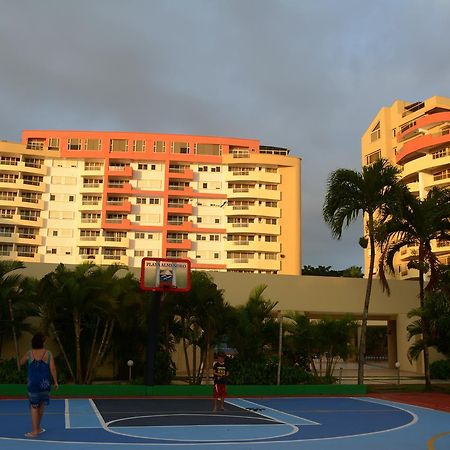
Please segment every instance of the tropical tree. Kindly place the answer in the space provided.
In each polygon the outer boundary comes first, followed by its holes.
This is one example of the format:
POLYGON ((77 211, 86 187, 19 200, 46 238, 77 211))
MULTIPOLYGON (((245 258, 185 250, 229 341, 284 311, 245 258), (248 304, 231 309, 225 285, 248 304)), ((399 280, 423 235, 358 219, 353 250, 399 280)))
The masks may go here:
POLYGON ((264 297, 264 292, 268 285, 257 285, 250 293, 249 298, 246 304, 235 308, 234 315, 232 321, 233 325, 228 331, 229 345, 237 350, 239 357, 245 360, 258 360, 271 353, 277 348, 278 340, 278 326, 275 320, 274 308, 278 303, 264 297))
MULTIPOLYGON (((408 264, 408 268, 413 268, 418 270, 420 308, 423 312, 425 305, 425 291, 432 291, 439 279, 439 262, 432 250, 433 241, 450 240, 450 190, 444 190, 434 187, 428 193, 427 197, 423 199, 417 198, 411 194, 406 196, 401 210, 395 214, 391 214, 378 231, 379 240, 383 243, 382 253, 379 262, 380 281, 389 294, 389 286, 385 274, 386 267, 391 273, 395 273, 394 258, 397 253, 406 246, 417 246, 418 250, 412 257, 408 264), (425 275, 429 274, 429 281, 425 286, 425 275)), ((431 383, 429 368, 429 358, 428 345, 430 338, 430 326, 428 318, 425 313, 416 325, 420 325, 423 336, 422 343, 424 362, 425 382, 428 387, 431 383)))
POLYGON ((20 369, 20 359, 18 343, 18 338, 21 332, 30 329, 29 325, 23 322, 31 312, 31 293, 33 289, 33 280, 25 277, 15 271, 26 268, 24 264, 18 261, 0 261, 0 355, 4 337, 12 336, 14 345, 17 368, 20 369))
MULTIPOLYGON (((210 351, 213 346, 218 343, 218 338, 223 334, 226 320, 230 306, 225 302, 222 290, 218 288, 209 274, 203 271, 193 271, 191 275, 191 291, 182 294, 178 293, 173 295, 171 300, 172 306, 172 313, 175 323, 179 327, 176 331, 182 343, 186 366, 190 383, 199 384, 209 368, 210 351)), ((168 314, 167 310, 164 314, 168 314)))
POLYGON ((102 361, 110 348, 111 338, 117 319, 116 310, 117 302, 126 298, 128 289, 127 281, 133 276, 129 275, 122 278, 116 276, 117 272, 124 267, 117 265, 100 267, 93 264, 85 263, 77 266, 72 270, 68 269, 62 264, 42 279, 38 288, 38 296, 40 300, 39 312, 45 330, 52 336, 58 344, 70 375, 78 383, 90 383, 97 367, 102 361), (69 355, 75 355, 75 360, 69 355))
POLYGON ((361 213, 365 218, 365 233, 359 244, 365 247, 369 245, 370 262, 362 315, 361 332, 358 355, 358 384, 364 384, 364 371, 367 321, 372 287, 376 248, 376 230, 378 225, 386 216, 387 211, 391 212, 399 207, 407 190, 405 186, 398 181, 399 169, 390 165, 386 159, 380 159, 371 165, 363 167, 361 172, 347 169, 339 169, 331 173, 328 179, 327 188, 323 209, 323 216, 325 221, 329 226, 334 237, 341 239, 343 227, 347 227, 357 219, 361 213))

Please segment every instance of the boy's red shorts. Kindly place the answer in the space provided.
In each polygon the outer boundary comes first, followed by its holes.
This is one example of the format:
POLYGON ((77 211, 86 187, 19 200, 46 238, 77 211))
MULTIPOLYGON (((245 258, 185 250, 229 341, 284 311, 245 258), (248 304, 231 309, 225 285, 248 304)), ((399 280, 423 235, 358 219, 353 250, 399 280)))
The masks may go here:
POLYGON ((218 383, 214 385, 214 398, 219 399, 219 398, 221 399, 226 397, 226 385, 222 383, 218 383))

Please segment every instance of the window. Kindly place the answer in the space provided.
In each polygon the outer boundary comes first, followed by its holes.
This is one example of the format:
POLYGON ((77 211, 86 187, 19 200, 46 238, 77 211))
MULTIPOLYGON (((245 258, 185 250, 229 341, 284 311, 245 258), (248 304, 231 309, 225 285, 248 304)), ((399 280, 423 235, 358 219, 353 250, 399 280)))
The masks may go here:
POLYGON ((165 142, 163 141, 155 141, 154 144, 154 152, 157 153, 164 153, 165 151, 165 142))
POLYGON ((210 241, 219 241, 220 239, 219 235, 210 235, 209 237, 210 241))
POLYGON ((265 242, 277 242, 277 236, 272 236, 269 235, 265 236, 265 242))
POLYGON ((160 203, 160 199, 158 198, 149 198, 148 201, 149 204, 158 204, 160 203))
POLYGON ((196 239, 198 241, 202 241, 206 240, 206 235, 197 234, 196 239))
POLYGON ((198 169, 199 172, 207 172, 208 170, 208 166, 199 166, 198 169))
POLYGON ((144 257, 144 250, 136 250, 135 253, 135 257, 144 257))
POLYGON ((366 156, 366 165, 369 165, 381 159, 381 150, 376 150, 378 151, 373 152, 366 156))
POLYGON ((73 151, 81 150, 81 139, 77 138, 69 138, 68 141, 68 150, 75 150, 73 151))
POLYGON ((436 159, 448 156, 450 155, 450 147, 445 147, 447 148, 442 148, 432 153, 432 159, 436 159))
POLYGON ((73 202, 75 199, 76 198, 72 195, 69 195, 69 202, 73 202))
POLYGON ((59 138, 49 138, 48 141, 48 149, 51 150, 59 150, 59 138))
POLYGON ((147 200, 145 197, 137 197, 136 199, 136 203, 139 204, 146 204, 147 200))
POLYGON ((136 232, 135 235, 135 239, 144 239, 145 237, 145 233, 141 232, 136 232))
POLYGON ((380 133, 380 122, 378 122, 371 133, 371 142, 375 142, 376 140, 380 139, 381 134, 380 133))
POLYGON ((202 183, 202 188, 207 189, 208 185, 207 183, 202 183))
POLYGON ((273 201, 267 201, 266 203, 265 201, 265 206, 268 207, 274 207, 276 208, 277 206, 277 202, 273 201))
POLYGON ((134 140, 133 143, 133 151, 136 152, 145 152, 146 148, 146 144, 144 140, 134 140))
POLYGON ((211 167, 211 172, 221 172, 221 167, 219 166, 215 167, 211 167))
POLYGON ((43 150, 45 139, 41 138, 28 138, 27 145, 27 149, 42 150, 43 150))
POLYGON ((148 169, 148 165, 147 164, 139 163, 138 165, 138 169, 141 170, 146 170, 148 169))
POLYGON ((50 201, 55 201, 56 197, 54 194, 50 194, 50 201))
POLYGON ((151 165, 151 170, 156 170, 156 165, 154 164, 151 165))
POLYGON ((217 155, 217 156, 221 155, 221 146, 218 144, 196 144, 196 154, 203 155, 217 155))
POLYGON ((214 253, 214 259, 219 259, 220 258, 220 254, 218 253, 214 253))
POLYGON ((85 150, 92 151, 97 151, 101 150, 101 140, 99 139, 91 139, 89 138, 85 140, 85 150))
POLYGON ((172 145, 172 153, 183 154, 188 154, 189 152, 189 144, 184 142, 173 142, 172 145))
POLYGON ((126 152, 128 149, 128 140, 124 139, 111 139, 110 142, 110 152, 126 152))
POLYGON ((154 235, 153 237, 153 234, 148 234, 147 237, 147 239, 153 239, 154 235))

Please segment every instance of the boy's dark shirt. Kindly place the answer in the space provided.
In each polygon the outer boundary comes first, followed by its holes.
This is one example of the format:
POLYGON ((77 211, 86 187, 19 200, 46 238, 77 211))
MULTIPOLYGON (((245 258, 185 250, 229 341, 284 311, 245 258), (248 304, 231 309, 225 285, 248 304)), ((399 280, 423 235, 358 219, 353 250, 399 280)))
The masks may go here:
POLYGON ((221 363, 222 362, 216 361, 213 366, 214 378, 214 384, 226 384, 226 380, 227 368, 225 362, 221 363), (220 375, 216 375, 217 372, 220 375))

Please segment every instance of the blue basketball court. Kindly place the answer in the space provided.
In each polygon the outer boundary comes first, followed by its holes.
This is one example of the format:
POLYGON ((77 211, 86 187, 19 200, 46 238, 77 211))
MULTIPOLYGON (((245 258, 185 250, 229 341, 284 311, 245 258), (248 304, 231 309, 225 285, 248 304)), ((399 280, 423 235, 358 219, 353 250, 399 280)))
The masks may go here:
POLYGON ((225 411, 211 412, 212 402, 208 399, 143 398, 111 399, 54 399, 48 407, 42 424, 47 430, 35 439, 24 438, 24 433, 30 430, 30 418, 27 400, 0 400, 0 447, 6 450, 30 449, 39 450, 147 449, 160 450, 214 449, 235 450, 269 449, 284 450, 307 449, 334 450, 338 449, 389 450, 415 449, 440 450, 450 450, 450 413, 365 397, 291 397, 287 398, 227 398, 225 411))

